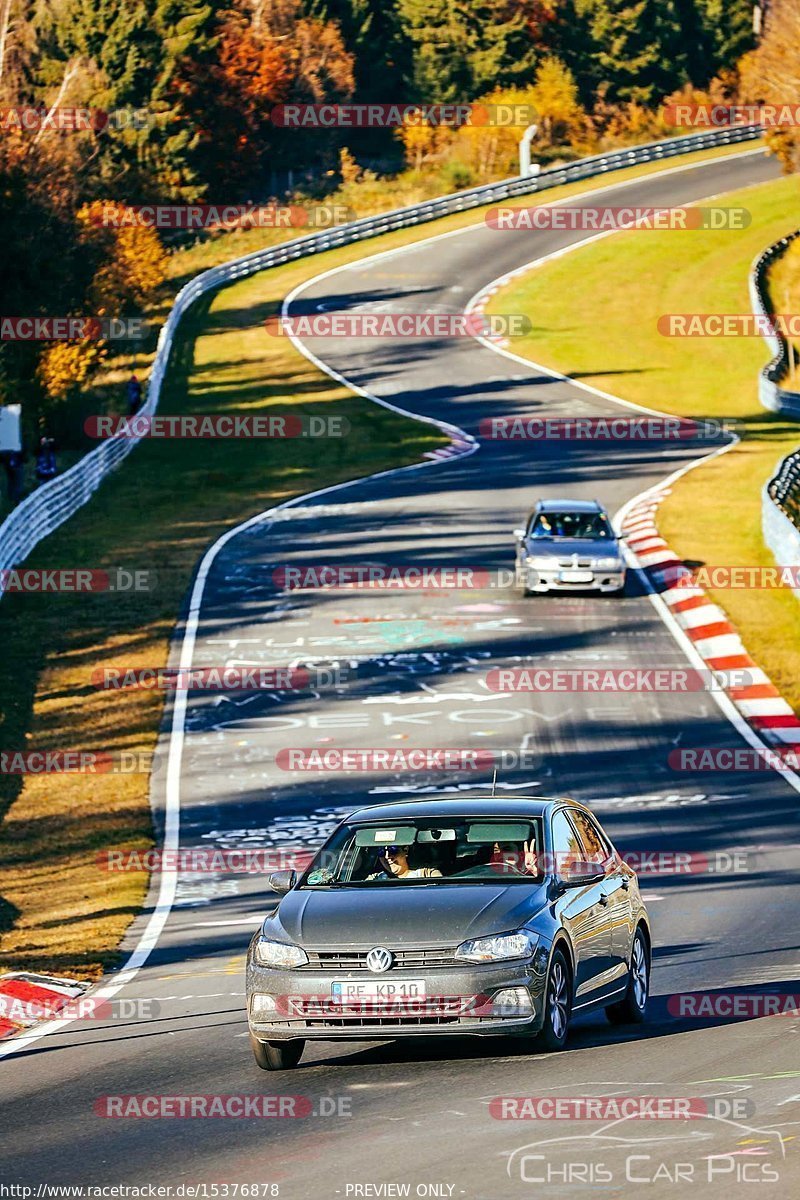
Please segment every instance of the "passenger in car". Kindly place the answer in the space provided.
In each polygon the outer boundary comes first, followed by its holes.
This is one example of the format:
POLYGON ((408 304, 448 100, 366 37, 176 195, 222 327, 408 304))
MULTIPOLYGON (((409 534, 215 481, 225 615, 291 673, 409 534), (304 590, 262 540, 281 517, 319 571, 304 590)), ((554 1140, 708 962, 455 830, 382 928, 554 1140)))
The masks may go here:
POLYGON ((500 872, 505 871, 517 874, 526 874, 537 875, 539 871, 538 861, 533 840, 529 845, 527 841, 521 844, 512 842, 495 843, 492 855, 489 861, 490 865, 500 872))

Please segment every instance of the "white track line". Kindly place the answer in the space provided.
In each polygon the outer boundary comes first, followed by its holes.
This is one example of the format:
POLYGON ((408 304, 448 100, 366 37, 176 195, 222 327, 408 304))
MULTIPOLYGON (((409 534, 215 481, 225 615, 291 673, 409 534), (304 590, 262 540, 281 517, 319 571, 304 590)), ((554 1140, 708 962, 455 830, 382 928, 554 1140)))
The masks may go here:
MULTIPOLYGON (((290 335, 294 346, 317 367, 355 393, 399 414, 439 428, 450 436, 467 444, 470 448, 444 459, 433 459, 356 478, 296 497, 250 518, 222 534, 206 551, 194 582, 181 649, 179 682, 191 666, 206 580, 217 555, 230 540, 278 512, 356 484, 435 466, 478 451, 481 444, 456 426, 404 410, 350 382, 319 359, 294 335, 290 335)), ((178 870, 163 870, 157 901, 139 941, 121 970, 89 994, 108 999, 130 983, 148 959, 160 937, 174 902, 178 870)), ((180 776, 184 738, 187 692, 180 684, 174 691, 174 703, 168 755, 164 851, 177 850, 180 825, 180 776)), ((562 199, 545 202, 546 206, 556 206, 635 185, 650 178, 663 177, 766 152, 763 146, 740 152, 650 172, 585 192, 576 192, 562 199)), ((283 302, 282 317, 293 299, 303 289, 334 274, 404 252, 412 252, 421 246, 484 228, 482 221, 461 229, 439 233, 393 250, 380 252, 316 275, 297 286, 283 302)), ((38 1040, 71 1024, 74 1017, 49 1022, 28 1035, 0 1042, 0 1059, 22 1052, 38 1040)), ((487 343, 494 350, 516 359, 528 368, 536 365, 487 343)), ((611 400, 625 404, 621 399, 609 396, 611 400)))

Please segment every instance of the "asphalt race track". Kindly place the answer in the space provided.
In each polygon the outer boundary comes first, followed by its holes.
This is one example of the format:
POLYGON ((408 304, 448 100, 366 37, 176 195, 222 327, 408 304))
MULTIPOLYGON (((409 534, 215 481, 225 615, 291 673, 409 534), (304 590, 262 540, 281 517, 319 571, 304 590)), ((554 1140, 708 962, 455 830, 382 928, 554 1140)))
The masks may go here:
MULTIPOLYGON (((709 694, 491 693, 483 677, 498 665, 682 667, 687 661, 635 577, 626 596, 521 597, 512 585, 436 592, 282 590, 276 573, 281 567, 377 563, 508 571, 513 563, 512 533, 538 495, 598 497, 612 512, 710 445, 484 441, 475 454, 346 486, 256 523, 229 539, 208 569, 193 656, 194 664, 319 664, 342 672, 338 682, 293 694, 189 695, 181 757, 153 776, 154 804, 163 819, 168 786, 180 790, 180 846, 291 849, 316 845, 343 811, 404 792, 487 786, 491 773, 307 774, 278 768, 274 756, 289 747, 456 747, 504 752, 501 788, 570 794, 594 807, 619 848, 718 854, 747 851, 747 872, 642 878, 656 937, 651 1018, 641 1031, 611 1029, 602 1016, 577 1021, 566 1053, 536 1056, 522 1042, 462 1041, 308 1046, 297 1071, 271 1076, 255 1068, 247 1041, 241 969, 247 941, 275 900, 256 875, 184 874, 156 947, 114 1000, 153 1000, 154 1016, 71 1023, 23 1046, 2 1061, 2 1179, 20 1184, 275 1184, 282 1199, 422 1195, 491 1200, 528 1196, 581 1197, 594 1188, 612 1196, 790 1196, 800 1189, 800 1024, 795 1018, 678 1020, 667 999, 682 992, 794 993, 799 975, 795 889, 800 865, 796 791, 775 774, 675 773, 666 762, 674 746, 734 746, 742 743, 709 694), (549 1122, 498 1120, 489 1109, 495 1096, 612 1095, 719 1097, 748 1103, 693 1121, 549 1122), (308 1096, 313 1114, 294 1119, 114 1119, 97 1111, 103 1096, 213 1094, 308 1096)), ((307 348, 352 383, 401 408, 451 423, 477 437, 480 419, 517 412, 564 416, 620 414, 618 406, 470 341, 315 340, 307 348)), ((564 232, 499 232, 479 227, 361 262, 311 282, 292 300, 291 314, 324 310, 459 311, 482 286, 506 271, 589 235, 564 232)), ((752 152, 619 186, 595 202, 663 206, 685 203, 775 177, 775 162, 752 152)), ((126 939, 132 952, 146 929, 144 913, 126 939)))

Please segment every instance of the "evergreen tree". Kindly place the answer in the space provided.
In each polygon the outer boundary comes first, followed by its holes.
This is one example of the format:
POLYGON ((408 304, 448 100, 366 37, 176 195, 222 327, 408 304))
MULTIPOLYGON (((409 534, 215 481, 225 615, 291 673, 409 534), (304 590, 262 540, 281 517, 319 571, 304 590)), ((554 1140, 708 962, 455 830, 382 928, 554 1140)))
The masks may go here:
POLYGON ((472 89, 475 98, 496 87, 508 87, 529 84, 533 78, 538 56, 529 25, 526 5, 502 0, 468 0, 460 6, 468 37, 472 89))
POLYGON ((467 35, 459 0, 400 0, 400 9, 403 25, 414 51, 414 59, 409 100, 448 103, 470 99, 471 81, 467 35))
POLYGON ((532 5, 508 0, 400 0, 400 11, 403 25, 414 48, 413 99, 428 102, 472 101, 493 88, 531 83, 538 55, 529 24, 532 5))
POLYGON ((404 100, 407 96, 412 70, 412 45, 403 27, 396 2, 387 5, 386 0, 317 0, 308 4, 309 13, 325 21, 335 21, 339 26, 347 50, 353 55, 355 80, 354 100, 358 102, 404 100))
POLYGON ((199 0, 149 0, 153 5, 153 22, 161 45, 160 68, 153 84, 149 102, 156 119, 143 132, 141 142, 143 153, 161 187, 171 195, 196 196, 201 185, 194 160, 199 141, 204 114, 193 109, 189 77, 210 61, 216 42, 215 34, 216 18, 213 8, 199 0))
POLYGON ((582 0, 581 7, 589 18, 591 35, 597 47, 597 62, 599 69, 599 89, 606 99, 613 101, 634 101, 647 105, 657 104, 664 96, 690 79, 693 72, 692 39, 697 37, 699 22, 693 0, 582 0))
POLYGON ((742 55, 752 49, 755 43, 753 28, 753 0, 698 0, 712 57, 712 75, 724 69, 733 67, 742 55))

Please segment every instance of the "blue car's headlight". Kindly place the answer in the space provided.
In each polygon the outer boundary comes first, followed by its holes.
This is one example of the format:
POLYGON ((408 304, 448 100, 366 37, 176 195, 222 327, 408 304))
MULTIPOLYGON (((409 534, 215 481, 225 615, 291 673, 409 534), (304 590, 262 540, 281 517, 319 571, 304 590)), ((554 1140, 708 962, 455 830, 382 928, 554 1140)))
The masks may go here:
POLYGON ((599 570, 603 570, 620 571, 624 569, 624 564, 619 558, 607 557, 595 559, 593 565, 594 569, 599 570))
POLYGON ((307 964, 309 960, 305 951, 297 946, 260 937, 255 945, 254 957, 256 962, 260 965, 277 968, 295 968, 307 964))
POLYGON ((455 956, 457 960, 468 962, 488 962, 529 957, 538 944, 539 937, 526 931, 515 932, 469 940, 464 942, 456 949, 455 956))

